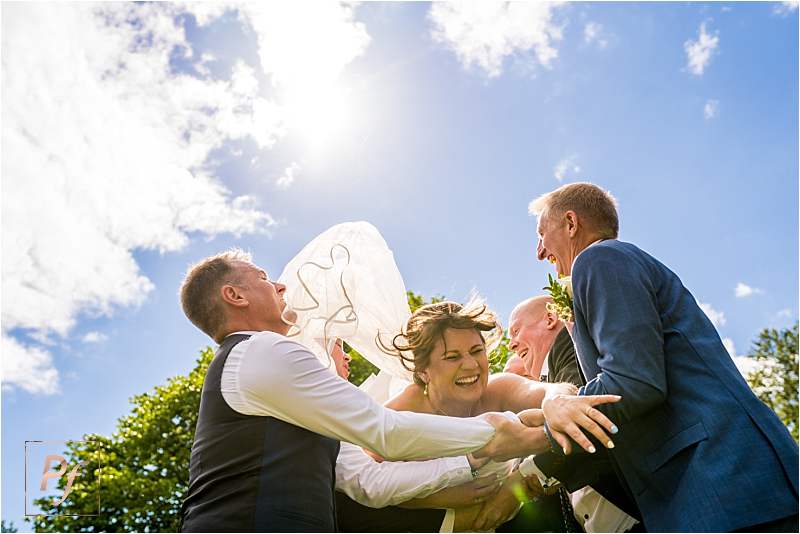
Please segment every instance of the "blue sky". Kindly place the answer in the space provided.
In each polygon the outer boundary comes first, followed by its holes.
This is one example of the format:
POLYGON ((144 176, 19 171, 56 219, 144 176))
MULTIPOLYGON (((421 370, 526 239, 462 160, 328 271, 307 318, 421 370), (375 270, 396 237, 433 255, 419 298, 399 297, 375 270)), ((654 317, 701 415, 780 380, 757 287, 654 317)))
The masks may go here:
POLYGON ((787 327, 798 318, 798 17, 796 4, 770 3, 590 3, 507 6, 499 2, 478 13, 459 5, 365 3, 352 8, 329 4, 312 10, 283 5, 257 8, 124 4, 39 6, 3 4, 2 243, 3 261, 2 517, 20 524, 23 511, 23 446, 26 439, 77 439, 85 433, 111 433, 131 397, 188 370, 208 340, 181 315, 176 292, 188 264, 231 246, 246 248, 274 276, 311 238, 340 221, 365 220, 377 226, 392 249, 408 289, 462 300, 475 288, 504 319, 517 302, 539 291, 552 268, 535 260, 535 222, 526 207, 534 197, 571 181, 590 180, 611 191, 619 200, 621 239, 636 243, 672 268, 702 304, 735 355, 743 355, 762 327, 787 327))

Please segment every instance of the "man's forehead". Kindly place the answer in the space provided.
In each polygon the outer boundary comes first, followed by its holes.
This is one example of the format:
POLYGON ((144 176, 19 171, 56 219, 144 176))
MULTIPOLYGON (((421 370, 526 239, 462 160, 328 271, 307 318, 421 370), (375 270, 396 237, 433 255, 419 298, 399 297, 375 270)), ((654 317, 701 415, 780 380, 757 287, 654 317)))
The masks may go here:
POLYGON ((537 315, 540 310, 543 311, 549 299, 543 295, 541 296, 533 297, 519 304, 512 312, 510 318, 510 328, 513 328, 514 324, 533 319, 538 319, 537 315))
POLYGON ((242 260, 235 260, 233 263, 235 269, 239 270, 243 272, 254 272, 260 274, 266 274, 265 270, 251 262, 246 261, 242 260))
POLYGON ((537 230, 539 230, 543 227, 546 217, 547 210, 545 209, 538 214, 537 221, 537 230))

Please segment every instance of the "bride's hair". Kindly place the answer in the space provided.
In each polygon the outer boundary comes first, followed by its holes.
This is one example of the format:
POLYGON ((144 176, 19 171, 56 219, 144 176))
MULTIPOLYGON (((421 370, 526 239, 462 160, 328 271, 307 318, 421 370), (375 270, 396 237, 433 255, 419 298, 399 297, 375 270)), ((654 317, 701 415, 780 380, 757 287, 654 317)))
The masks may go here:
POLYGON ((407 322, 404 331, 394 337, 391 344, 400 358, 403 366, 413 373, 414 382, 421 387, 426 383, 418 376, 418 371, 423 371, 429 366, 431 353, 437 341, 443 338, 446 329, 473 329, 479 332, 485 343, 492 344, 484 333, 490 333, 489 337, 493 338, 498 335, 502 335, 502 330, 495 315, 480 299, 474 298, 464 305, 450 301, 438 302, 422 306, 413 313, 407 322))

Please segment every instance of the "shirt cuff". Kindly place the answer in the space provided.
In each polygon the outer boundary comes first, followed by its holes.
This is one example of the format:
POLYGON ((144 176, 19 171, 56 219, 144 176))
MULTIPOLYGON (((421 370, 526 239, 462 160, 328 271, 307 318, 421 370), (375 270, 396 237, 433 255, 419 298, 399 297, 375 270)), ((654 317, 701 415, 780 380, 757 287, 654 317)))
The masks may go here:
POLYGON ((534 456, 529 456, 524 459, 518 468, 523 477, 527 478, 535 475, 538 479, 543 489, 545 489, 559 483, 558 480, 553 477, 549 477, 542 472, 535 463, 534 456))
POLYGON ((451 478, 448 484, 448 487, 454 486, 471 481, 473 478, 472 469, 466 456, 462 456, 458 457, 454 457, 444 458, 447 464, 447 471, 451 473, 451 478))

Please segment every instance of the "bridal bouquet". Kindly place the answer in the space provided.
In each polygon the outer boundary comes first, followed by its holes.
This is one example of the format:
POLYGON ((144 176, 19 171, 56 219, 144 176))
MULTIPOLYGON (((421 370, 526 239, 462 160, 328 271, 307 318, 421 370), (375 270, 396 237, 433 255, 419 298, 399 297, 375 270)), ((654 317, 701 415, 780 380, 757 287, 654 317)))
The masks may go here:
POLYGON ((571 323, 574 321, 573 312, 573 298, 571 278, 570 276, 555 278, 550 274, 548 274, 548 279, 549 285, 542 288, 551 295, 553 302, 547 303, 546 308, 550 312, 555 313, 557 317, 567 323, 571 323))

